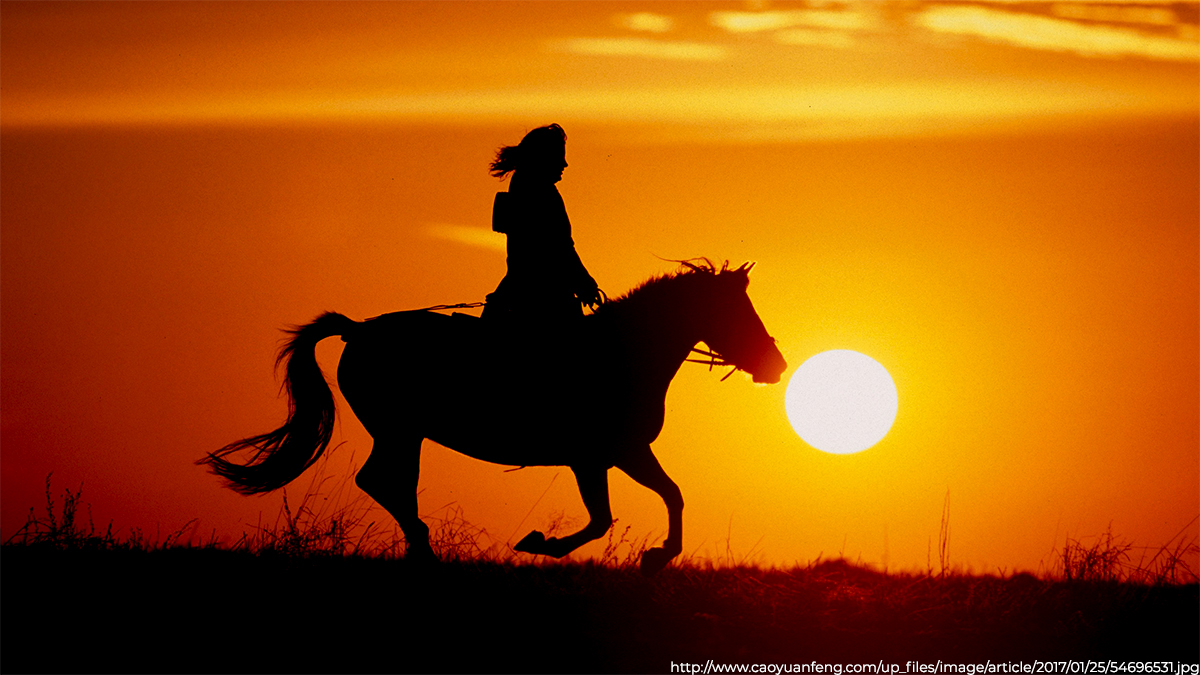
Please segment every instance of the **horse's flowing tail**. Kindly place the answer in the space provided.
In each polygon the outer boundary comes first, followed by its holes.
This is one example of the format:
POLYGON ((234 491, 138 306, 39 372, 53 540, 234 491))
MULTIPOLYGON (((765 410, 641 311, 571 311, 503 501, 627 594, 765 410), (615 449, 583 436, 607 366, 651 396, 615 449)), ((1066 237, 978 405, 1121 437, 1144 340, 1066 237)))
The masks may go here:
POLYGON ((328 337, 347 334, 357 323, 338 313, 326 312, 309 324, 287 331, 293 336, 281 350, 276 365, 286 363, 285 389, 288 395, 289 411, 286 422, 275 431, 237 441, 209 454, 196 463, 208 465, 212 472, 225 479, 227 486, 239 493, 247 495, 269 492, 285 485, 299 476, 321 456, 330 443, 335 419, 335 408, 332 393, 315 359, 315 348, 318 342, 328 337), (229 460, 229 456, 243 451, 254 452, 245 465, 229 460))

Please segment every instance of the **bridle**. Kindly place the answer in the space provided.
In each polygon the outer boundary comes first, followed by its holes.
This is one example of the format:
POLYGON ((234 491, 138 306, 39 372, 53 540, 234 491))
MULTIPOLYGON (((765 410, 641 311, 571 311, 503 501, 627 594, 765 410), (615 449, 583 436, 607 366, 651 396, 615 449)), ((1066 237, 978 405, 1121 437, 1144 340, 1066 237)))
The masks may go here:
POLYGON ((719 381, 723 382, 735 372, 743 369, 730 361, 725 357, 714 351, 700 349, 693 346, 690 351, 707 357, 707 360, 701 359, 686 358, 685 362, 708 364, 710 373, 714 367, 723 367, 728 366, 732 369, 719 381))
MULTIPOLYGON (((735 372, 740 370, 746 372, 750 372, 733 362, 727 357, 717 351, 710 349, 701 349, 693 346, 690 351, 706 358, 701 359, 693 358, 685 358, 685 362, 707 364, 709 372, 715 367, 724 367, 728 366, 732 369, 720 379, 721 383, 725 381, 735 372)), ((772 344, 777 344, 777 339, 767 336, 772 344)))

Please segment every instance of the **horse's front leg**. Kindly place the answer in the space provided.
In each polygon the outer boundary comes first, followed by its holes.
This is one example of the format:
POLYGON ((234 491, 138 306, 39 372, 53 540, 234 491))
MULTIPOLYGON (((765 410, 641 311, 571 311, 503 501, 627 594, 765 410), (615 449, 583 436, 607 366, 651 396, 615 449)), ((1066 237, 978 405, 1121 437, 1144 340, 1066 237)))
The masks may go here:
POLYGON ((589 523, 580 531, 562 538, 546 538, 543 533, 536 531, 530 533, 513 547, 518 551, 551 556, 557 558, 561 558, 585 544, 603 536, 611 526, 612 520, 608 488, 607 469, 594 467, 571 467, 575 474, 582 499, 589 515, 589 523))
POLYGON ((668 565, 670 561, 682 552, 682 520, 683 500, 681 492, 678 487, 667 475, 648 445, 615 465, 640 484, 656 492, 664 501, 667 508, 669 525, 668 534, 661 547, 653 548, 644 551, 640 563, 641 571, 647 575, 653 575, 668 565))

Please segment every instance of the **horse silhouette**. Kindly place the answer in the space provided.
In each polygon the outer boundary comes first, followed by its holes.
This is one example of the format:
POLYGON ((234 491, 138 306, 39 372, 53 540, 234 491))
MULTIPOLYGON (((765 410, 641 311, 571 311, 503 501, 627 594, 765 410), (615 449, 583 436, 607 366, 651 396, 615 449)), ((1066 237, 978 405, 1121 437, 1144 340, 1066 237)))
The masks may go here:
POLYGON ((755 382, 777 383, 787 365, 746 295, 751 264, 732 269, 702 261, 654 278, 567 327, 501 332, 478 318, 421 311, 391 313, 359 323, 332 311, 293 331, 277 360, 285 365, 290 415, 276 431, 232 443, 200 460, 241 494, 257 494, 283 487, 314 463, 329 445, 335 418, 334 399, 313 354, 318 341, 339 334, 346 343, 338 368, 337 381, 348 404, 375 441, 370 456, 356 475, 356 484, 394 516, 404 534, 409 558, 434 559, 428 528, 417 515, 417 487, 421 444, 426 438, 476 459, 512 466, 570 466, 591 521, 578 532, 556 539, 534 530, 514 547, 518 551, 560 557, 605 534, 612 524, 606 471, 614 466, 659 495, 667 506, 669 529, 661 547, 645 550, 639 565, 647 575, 659 571, 682 551, 682 495, 650 450, 664 423, 666 394, 672 378, 694 350, 709 357, 702 362, 748 371, 755 382), (246 464, 235 463, 228 456, 245 451, 253 452, 246 464), (694 349, 702 341, 711 351, 694 349))

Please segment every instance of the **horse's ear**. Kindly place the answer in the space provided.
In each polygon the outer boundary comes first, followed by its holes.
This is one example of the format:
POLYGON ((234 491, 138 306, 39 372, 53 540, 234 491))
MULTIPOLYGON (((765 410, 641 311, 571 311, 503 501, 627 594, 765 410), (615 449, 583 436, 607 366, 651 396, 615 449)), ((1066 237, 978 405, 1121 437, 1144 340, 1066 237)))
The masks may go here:
POLYGON ((743 279, 743 283, 748 286, 749 280, 749 274, 755 265, 755 262, 747 262, 742 265, 733 272, 738 275, 743 279))

